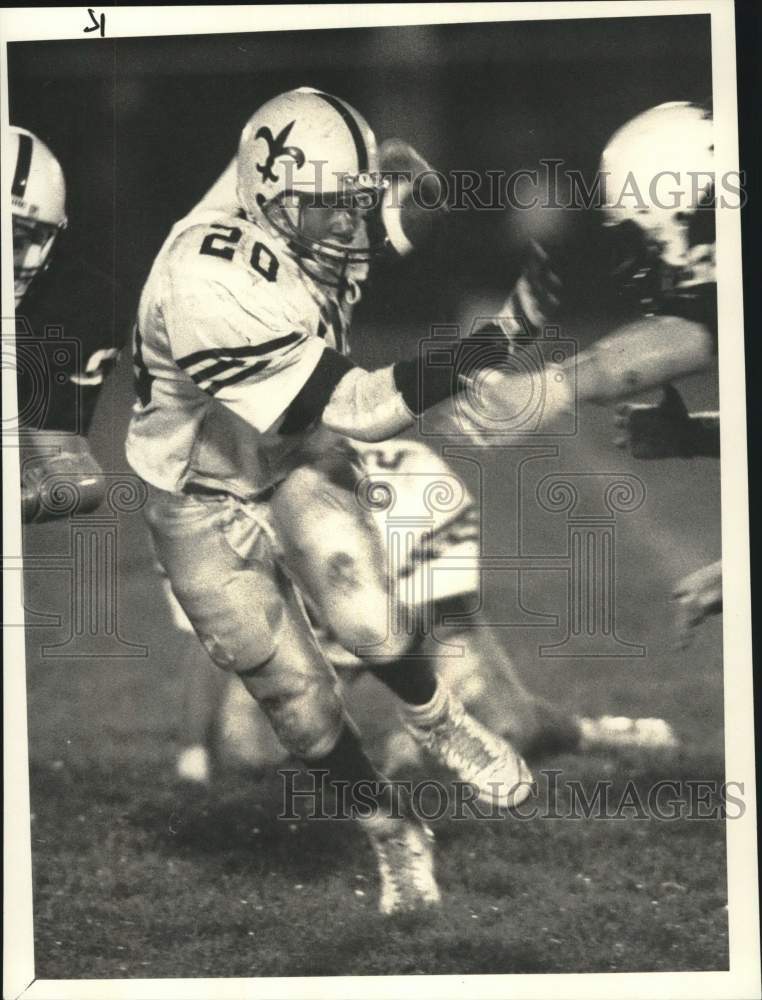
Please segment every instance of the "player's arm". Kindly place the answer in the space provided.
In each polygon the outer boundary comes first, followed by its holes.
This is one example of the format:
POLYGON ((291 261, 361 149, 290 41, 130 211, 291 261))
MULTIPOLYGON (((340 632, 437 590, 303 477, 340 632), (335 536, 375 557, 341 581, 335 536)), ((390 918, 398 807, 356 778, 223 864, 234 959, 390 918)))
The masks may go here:
MULTIPOLYGON (((220 285, 213 291, 196 288, 196 307, 187 314, 187 322, 180 325, 183 346, 173 345, 176 363, 204 390, 262 432, 277 424, 280 434, 294 434, 318 425, 342 435, 369 442, 383 441, 411 427, 423 412, 447 404, 456 396, 464 398, 469 382, 451 369, 428 369, 423 358, 409 359, 371 371, 357 365, 317 337, 310 337, 285 323, 274 324, 274 312, 261 303, 259 310, 246 310, 220 285)), ((505 393, 498 384, 492 394, 492 406, 502 413, 510 403, 511 385, 505 393)))
MULTIPOLYGON (((331 349, 326 348, 311 375, 288 409, 283 426, 286 430, 300 430, 317 421, 333 432, 367 442, 379 442, 398 435, 415 424, 425 412, 435 421, 441 416, 444 428, 450 424, 453 399, 458 400, 458 419, 454 433, 479 435, 485 428, 484 418, 507 420, 524 405, 526 388, 520 380, 505 378, 504 373, 493 365, 501 347, 508 352, 509 346, 506 339, 504 344, 490 350, 483 367, 465 352, 457 359, 454 366, 430 366, 424 356, 406 359, 372 371, 361 368, 331 349)), ((477 341, 476 352, 484 345, 477 341)))
MULTIPOLYGON (((561 284, 542 248, 534 241, 529 247, 524 267, 495 320, 479 328, 472 343, 476 350, 469 350, 469 338, 457 346, 456 355, 460 355, 453 368, 429 367, 423 358, 411 358, 373 372, 357 368, 343 370, 341 361, 326 356, 304 393, 305 401, 316 398, 326 400, 320 415, 321 422, 335 432, 370 442, 381 441, 406 429, 425 412, 433 414, 440 410, 442 430, 478 435, 484 428, 480 422, 486 412, 503 419, 509 417, 514 398, 519 408, 525 387, 518 382, 503 384, 495 366, 500 364, 502 353, 509 354, 512 337, 538 334, 558 307, 561 284), (450 402, 457 396, 459 404, 458 420, 453 426, 450 402), (323 382, 322 370, 334 383, 327 391, 312 383, 323 382), (477 384, 478 408, 470 405, 474 384, 477 384), (482 367, 479 363, 479 350, 487 347, 482 367), (489 346, 484 338, 490 337, 489 346)), ((404 166, 404 156, 416 155, 404 144, 399 144, 400 163, 390 163, 395 169, 404 166)), ((554 381, 552 391, 556 392, 562 387, 554 381)))
MULTIPOLYGON (((201 388, 261 432, 276 427, 281 434, 296 433, 320 424, 333 432, 370 442, 385 440, 412 426, 421 414, 467 394, 469 379, 452 368, 429 367, 424 357, 416 357, 372 371, 360 367, 305 329, 288 293, 286 276, 264 266, 266 252, 253 270, 227 254, 203 252, 210 237, 207 227, 198 225, 184 232, 173 250, 168 293, 164 306, 172 353, 178 367, 201 388)), ((506 392, 497 384, 491 394, 491 404, 502 414, 513 386, 506 392)), ((211 231, 215 249, 235 238, 233 231, 219 226, 211 231)), ((508 339, 502 338, 505 351, 509 350, 508 339)))
POLYGON ((578 400, 607 403, 666 383, 686 375, 705 370, 715 362, 716 355, 713 334, 701 323, 677 317, 656 315, 636 320, 598 341, 578 356, 575 362, 578 400))
POLYGON ((543 403, 542 425, 549 428, 560 414, 571 412, 577 404, 584 402, 603 404, 619 401, 643 391, 661 386, 669 381, 710 368, 716 361, 715 341, 709 329, 701 323, 677 317, 657 315, 636 320, 596 342, 578 355, 559 365, 549 363, 541 373, 516 374, 506 371, 495 371, 483 385, 482 396, 486 407, 499 406, 501 399, 520 398, 541 391, 543 403))
MULTIPOLYGON (((611 403, 710 367, 716 362, 716 335, 711 326, 687 316, 662 314, 640 318, 630 322, 597 341, 563 365, 549 365, 546 369, 543 391, 546 421, 552 421, 559 409, 568 410, 578 402, 611 403)), ((554 318, 559 308, 562 286, 548 256, 538 244, 532 242, 521 274, 501 310, 497 325, 508 338, 524 335, 539 336, 545 324, 554 318)), ((687 445, 693 454, 717 454, 719 446, 718 422, 713 415, 692 416, 687 445)), ((505 374, 505 381, 521 380, 521 376, 505 374)))

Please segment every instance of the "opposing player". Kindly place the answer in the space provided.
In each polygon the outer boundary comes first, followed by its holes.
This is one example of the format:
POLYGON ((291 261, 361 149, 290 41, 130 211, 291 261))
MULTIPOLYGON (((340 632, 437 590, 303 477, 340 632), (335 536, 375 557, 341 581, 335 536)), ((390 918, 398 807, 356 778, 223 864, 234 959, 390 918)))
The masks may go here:
POLYGON ((106 373, 118 351, 98 337, 98 343, 89 345, 86 358, 81 351, 70 358, 60 381, 47 372, 45 347, 55 350, 55 342, 47 343, 18 312, 32 284, 48 268, 56 241, 67 224, 65 179, 59 161, 42 141, 26 129, 10 127, 10 153, 13 169, 8 171, 13 222, 14 288, 17 317, 16 346, 19 426, 21 450, 21 507, 23 523, 46 521, 71 509, 59 500, 74 491, 77 513, 86 513, 99 507, 106 489, 102 471, 85 438, 96 399, 106 373))
MULTIPOLYGON (((642 391, 665 385, 682 376, 711 369, 716 365, 717 345, 714 143, 711 111, 706 106, 685 102, 668 102, 637 115, 612 136, 601 158, 601 171, 606 187, 604 221, 623 249, 614 280, 634 298, 641 316, 600 340, 575 359, 576 398, 563 370, 550 366, 544 419, 551 425, 559 410, 571 408, 578 402, 615 403, 642 391)), ((621 405, 617 411, 618 445, 629 446, 636 457, 719 455, 719 414, 688 414, 677 392, 671 388, 657 405, 621 405)), ((683 642, 694 626, 721 610, 720 563, 715 563, 679 581, 673 594, 678 602, 678 625, 683 642)), ((506 394, 505 380, 496 382, 496 402, 506 394)))
MULTIPOLYGON (((382 885, 380 908, 387 914, 437 901, 429 832, 383 786, 374 791, 372 815, 363 815, 357 789, 375 789, 379 779, 345 713, 334 673, 323 657, 304 610, 303 593, 342 646, 361 658, 403 702, 408 732, 461 779, 474 785, 482 799, 511 808, 529 794, 529 770, 513 748, 470 717, 434 671, 435 652, 388 571, 372 516, 358 501, 359 463, 347 440, 380 441, 411 427, 422 408, 419 390, 428 375, 417 358, 371 372, 354 365, 346 356, 348 326, 373 254, 385 244, 380 212, 386 188, 379 180, 376 143, 369 126, 354 108, 333 96, 304 87, 269 101, 250 119, 241 137, 237 166, 238 211, 203 210, 176 224, 157 258, 141 298, 135 341, 138 398, 127 437, 129 463, 153 488, 146 512, 156 549, 179 602, 215 663, 239 676, 267 714, 280 741, 291 752, 345 783, 377 856, 382 885)), ((429 386, 426 403, 436 406, 464 388, 449 378, 429 386)))
MULTIPOLYGON (((678 341, 687 335, 695 346, 695 371, 715 366, 716 358, 717 319, 715 254, 714 149, 711 115, 707 108, 680 101, 650 109, 626 124, 611 140, 603 157, 602 169, 611 171, 614 187, 625 182, 625 165, 639 167, 635 177, 643 191, 649 191, 648 173, 668 166, 670 180, 678 179, 675 203, 664 209, 646 194, 644 210, 628 211, 612 204, 607 207, 606 223, 611 227, 634 227, 644 251, 637 268, 630 268, 631 282, 644 286, 641 292, 643 308, 654 314, 699 324, 699 331, 674 331, 678 341)), ((619 432, 615 443, 642 459, 720 457, 719 413, 715 411, 689 413, 677 390, 667 383, 661 400, 655 404, 621 403, 614 419, 619 432)), ((681 642, 686 645, 695 627, 722 610, 721 564, 720 560, 685 576, 676 585, 672 594, 677 604, 677 624, 681 642)), ((664 382, 673 377, 670 356, 665 359, 664 382)), ((681 345, 673 344, 671 349, 677 353, 681 345)))
MULTIPOLYGON (((629 289, 640 316, 599 340, 573 360, 577 384, 563 377, 563 366, 551 366, 548 371, 545 419, 551 422, 560 409, 570 408, 577 402, 611 403, 715 365, 717 332, 714 215, 714 162, 711 112, 704 107, 686 102, 672 102, 655 107, 635 117, 614 134, 601 157, 601 169, 606 195, 602 219, 623 251, 613 278, 621 289, 629 289)), ((496 403, 506 391, 505 379, 495 379, 496 403)))

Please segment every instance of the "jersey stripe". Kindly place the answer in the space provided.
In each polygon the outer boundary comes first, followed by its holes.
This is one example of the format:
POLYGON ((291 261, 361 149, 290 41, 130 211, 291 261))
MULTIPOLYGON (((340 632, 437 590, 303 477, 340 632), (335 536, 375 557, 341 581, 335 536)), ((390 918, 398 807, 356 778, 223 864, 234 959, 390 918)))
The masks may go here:
MULTIPOLYGON (((233 359, 219 361, 215 364, 208 365, 194 372, 189 372, 192 379, 198 384, 204 381, 212 380, 217 376, 231 371, 231 369, 240 369, 246 366, 245 360, 233 359)), ((263 363, 269 363, 269 359, 263 363)))
POLYGON ((328 299, 323 307, 321 307, 321 322, 325 322, 333 331, 334 338, 336 349, 342 353, 349 353, 345 350, 344 335, 343 337, 344 326, 339 308, 334 299, 328 299))
POLYGON ((304 338, 304 334, 293 332, 285 336, 268 341, 262 344, 228 348, 217 348, 200 350, 176 359, 176 363, 185 370, 199 362, 210 360, 220 360, 230 358, 243 358, 260 356, 295 343, 304 338))
POLYGON ((209 385, 201 386, 209 395, 215 395, 221 389, 227 386, 232 385, 244 380, 249 377, 266 368, 269 364, 269 360, 264 360, 243 368, 227 378, 208 379, 209 385))
POLYGON ((326 93, 317 91, 317 94, 339 113, 348 128, 354 143, 358 159, 358 173, 367 173, 369 166, 369 159, 367 147, 361 130, 350 109, 337 98, 326 93))
POLYGON ((33 149, 33 141, 30 135, 22 133, 19 136, 19 143, 17 159, 12 186, 12 195, 19 198, 24 196, 25 191, 29 176, 33 149))

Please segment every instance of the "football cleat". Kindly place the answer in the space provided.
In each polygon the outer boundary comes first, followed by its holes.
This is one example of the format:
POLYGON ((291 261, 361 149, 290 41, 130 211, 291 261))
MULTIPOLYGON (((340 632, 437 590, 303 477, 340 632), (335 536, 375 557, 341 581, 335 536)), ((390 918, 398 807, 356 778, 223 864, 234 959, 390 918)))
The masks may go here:
POLYGON ((680 744, 668 722, 660 718, 636 718, 607 716, 596 718, 579 718, 581 736, 580 747, 581 751, 627 748, 666 750, 674 749, 680 744))
POLYGON ((393 820, 378 818, 360 821, 365 828, 377 861, 381 890, 378 909, 385 915, 415 912, 437 905, 440 901, 440 892, 435 878, 433 849, 434 835, 428 826, 414 819, 393 820))
POLYGON ((491 806, 514 808, 526 799, 532 790, 533 777, 525 762, 508 741, 494 734, 470 715, 456 697, 440 685, 431 704, 422 708, 406 705, 403 709, 403 724, 419 745, 441 764, 456 774, 459 780, 475 787, 480 801, 491 806))

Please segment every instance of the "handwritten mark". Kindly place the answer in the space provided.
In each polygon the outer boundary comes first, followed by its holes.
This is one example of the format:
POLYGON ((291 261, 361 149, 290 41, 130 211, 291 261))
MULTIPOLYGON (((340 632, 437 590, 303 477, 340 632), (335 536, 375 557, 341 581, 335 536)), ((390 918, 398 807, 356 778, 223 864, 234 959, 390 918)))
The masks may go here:
POLYGON ((88 8, 88 13, 92 23, 83 29, 84 33, 89 33, 100 29, 100 36, 105 37, 105 14, 101 14, 97 18, 93 8, 88 8))

